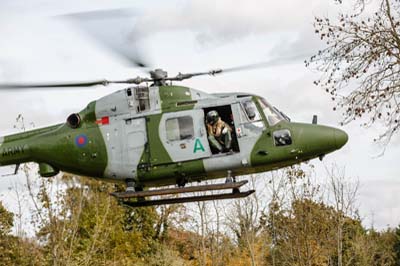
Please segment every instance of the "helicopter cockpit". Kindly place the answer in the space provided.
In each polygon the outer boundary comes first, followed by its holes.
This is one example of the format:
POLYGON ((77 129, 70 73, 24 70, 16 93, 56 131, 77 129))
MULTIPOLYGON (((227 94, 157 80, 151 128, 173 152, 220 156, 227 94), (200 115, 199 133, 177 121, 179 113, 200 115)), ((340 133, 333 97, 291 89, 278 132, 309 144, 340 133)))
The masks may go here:
MULTIPOLYGON (((273 126, 284 120, 290 122, 290 118, 280 111, 275 107, 271 106, 264 98, 260 98, 259 101, 261 107, 264 113, 266 118, 269 125, 269 126, 273 126)), ((292 139, 290 130, 286 129, 280 129, 282 130, 277 130, 273 132, 273 137, 275 145, 276 146, 284 146, 291 145, 292 143, 292 139)))
MULTIPOLYGON (((258 98, 258 102, 266 118, 268 125, 269 126, 273 126, 282 121, 287 120, 285 121, 290 121, 290 118, 276 108, 271 105, 263 98, 258 98)), ((252 100, 247 100, 242 102, 242 104, 249 120, 253 122, 256 121, 262 121, 262 119, 254 101, 252 100)))
MULTIPOLYGON (((242 101, 242 105, 245 112, 247 116, 248 121, 251 123, 246 126, 250 130, 255 131, 263 129, 267 126, 272 127, 282 121, 286 121, 290 122, 290 118, 267 102, 265 99, 260 97, 256 100, 250 99, 242 101), (265 113, 264 114, 266 121, 264 121, 259 112, 265 113), (258 103, 261 110, 257 109, 256 103, 258 103)), ((286 129, 281 129, 273 132, 273 137, 275 146, 286 146, 292 144, 292 139, 290 130, 286 129)))
POLYGON ((281 121, 288 120, 288 118, 287 116, 285 117, 282 112, 281 112, 276 108, 271 105, 263 98, 259 98, 259 103, 263 111, 269 125, 269 126, 273 126, 280 122, 281 121))

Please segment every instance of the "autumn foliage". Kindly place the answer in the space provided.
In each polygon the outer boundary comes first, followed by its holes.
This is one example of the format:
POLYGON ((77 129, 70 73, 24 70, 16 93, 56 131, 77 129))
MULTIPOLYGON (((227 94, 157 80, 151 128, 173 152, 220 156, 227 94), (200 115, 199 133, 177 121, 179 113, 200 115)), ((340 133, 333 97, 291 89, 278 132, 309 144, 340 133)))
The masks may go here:
POLYGON ((300 265, 400 265, 400 229, 380 231, 365 228, 355 210, 351 208, 354 204, 352 195, 356 188, 343 186, 344 180, 336 176, 329 177, 332 187, 341 188, 333 190, 334 196, 329 200, 324 189, 312 181, 312 167, 306 165, 306 170, 296 167, 269 175, 248 177, 261 193, 242 200, 200 203, 131 209, 123 206, 107 194, 115 189, 113 185, 76 176, 64 175, 52 180, 31 177, 31 190, 35 183, 40 187, 33 195, 38 208, 32 210, 35 233, 34 237, 15 236, 12 232, 14 215, 0 205, 0 265, 300 265), (52 188, 59 187, 64 188, 52 194, 52 188))

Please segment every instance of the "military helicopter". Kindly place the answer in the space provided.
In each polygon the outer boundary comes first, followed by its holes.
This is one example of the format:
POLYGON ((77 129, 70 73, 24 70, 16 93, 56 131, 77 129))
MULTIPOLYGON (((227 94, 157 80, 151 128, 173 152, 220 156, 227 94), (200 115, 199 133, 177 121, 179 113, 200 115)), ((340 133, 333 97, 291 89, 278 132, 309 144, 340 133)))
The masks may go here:
MULTIPOLYGON (((248 93, 209 93, 172 83, 203 75, 213 75, 242 69, 218 69, 206 72, 190 73, 169 77, 166 71, 159 69, 150 72, 150 76, 117 81, 101 80, 88 82, 57 84, 2 84, 0 88, 9 88, 84 87, 120 83, 129 85, 124 89, 117 91, 90 103, 82 111, 69 115, 65 123, 2 137, 0 141, 0 166, 16 165, 15 174, 21 163, 36 162, 39 166, 39 174, 44 177, 52 177, 63 171, 114 182, 124 182, 127 186, 126 191, 111 193, 128 205, 134 207, 198 201, 245 197, 251 194, 254 190, 241 192, 239 188, 246 184, 246 180, 236 182, 236 176, 268 171, 292 165, 315 158, 322 159, 325 155, 341 148, 348 140, 347 134, 342 130, 317 124, 317 116, 313 117, 312 124, 295 123, 262 97, 248 93), (208 117, 210 112, 230 128, 230 138, 229 146, 218 150, 211 142, 208 117), (232 193, 152 199, 147 197, 202 191, 223 190, 232 188, 232 193), (217 184, 184 186, 185 184, 226 177, 225 183, 217 184), (171 188, 156 188, 169 185, 177 185, 171 188)), ((220 142, 221 148, 226 143, 220 142)))
MULTIPOLYGON (((102 86, 113 84, 127 84, 125 88, 90 103, 81 111, 68 116, 64 123, 7 136, 0 138, 0 166, 15 165, 15 175, 21 163, 34 162, 39 165, 39 174, 44 177, 52 177, 63 171, 117 183, 126 183, 126 191, 111 194, 127 205, 134 207, 243 197, 253 194, 254 190, 242 191, 238 189, 248 182, 236 180, 237 176, 269 171, 292 165, 315 158, 322 158, 327 154, 341 148, 348 140, 347 134, 342 130, 317 124, 317 116, 313 118, 312 124, 293 123, 287 116, 261 97, 250 93, 208 93, 174 83, 198 76, 210 75, 214 76, 224 73, 268 67, 277 63, 272 60, 255 64, 195 73, 181 73, 170 77, 162 68, 149 71, 150 77, 140 77, 124 80, 101 80, 86 82, 46 84, 0 84, 0 89, 67 88, 102 86), (188 196, 183 193, 203 191, 216 191, 233 190, 229 193, 188 196), (198 185, 192 183, 225 177, 225 183, 198 185), (217 124, 222 125, 226 132, 213 132, 217 124), (167 198, 157 196, 184 194, 184 196, 167 198)), ((141 35, 131 30, 132 21, 125 21, 120 18, 131 19, 131 14, 126 9, 91 11, 66 15, 97 41, 126 59, 136 67, 147 68, 149 64, 142 57, 144 53, 134 49, 136 44, 123 38, 121 31, 130 32, 131 37, 141 35), (114 30, 105 32, 105 25, 114 30), (107 22, 120 24, 103 24, 107 17, 107 22), (117 31, 113 28, 126 29, 117 31)))

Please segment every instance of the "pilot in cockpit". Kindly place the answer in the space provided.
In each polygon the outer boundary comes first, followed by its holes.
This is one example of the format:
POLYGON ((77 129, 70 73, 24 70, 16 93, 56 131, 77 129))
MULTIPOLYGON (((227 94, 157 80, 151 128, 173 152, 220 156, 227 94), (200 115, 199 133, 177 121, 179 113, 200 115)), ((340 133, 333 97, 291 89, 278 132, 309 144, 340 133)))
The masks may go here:
POLYGON ((207 113, 206 117, 208 137, 209 142, 212 148, 220 153, 223 152, 227 152, 231 151, 232 137, 232 130, 230 126, 225 122, 221 119, 217 111, 212 110, 207 113))

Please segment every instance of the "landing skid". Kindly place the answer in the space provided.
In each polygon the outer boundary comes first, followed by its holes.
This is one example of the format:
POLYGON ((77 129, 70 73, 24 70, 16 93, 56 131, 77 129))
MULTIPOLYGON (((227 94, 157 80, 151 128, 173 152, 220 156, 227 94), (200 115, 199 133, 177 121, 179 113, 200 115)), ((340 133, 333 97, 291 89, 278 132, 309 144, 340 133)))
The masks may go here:
POLYGON ((110 193, 111 195, 121 200, 122 204, 126 205, 130 207, 138 207, 160 205, 194 202, 213 200, 217 200, 237 198, 241 198, 246 197, 255 192, 255 190, 251 190, 244 192, 239 192, 239 188, 249 182, 245 179, 244 181, 220 184, 204 185, 179 188, 158 189, 154 190, 142 191, 135 192, 131 191, 110 193), (231 189, 234 191, 231 193, 213 194, 209 195, 193 196, 189 196, 173 198, 146 200, 145 197, 155 196, 170 195, 182 193, 199 192, 205 191, 224 190, 227 189, 231 189), (136 201, 126 201, 133 198, 138 200, 136 201))
POLYGON ((213 200, 217 200, 237 198, 241 198, 246 197, 255 192, 255 190, 250 190, 245 192, 229 193, 211 195, 197 196, 186 197, 174 198, 163 199, 153 200, 148 200, 132 202, 128 201, 124 201, 123 204, 128 206, 131 207, 137 207, 152 206, 159 205, 174 204, 192 202, 196 202, 213 200))

